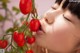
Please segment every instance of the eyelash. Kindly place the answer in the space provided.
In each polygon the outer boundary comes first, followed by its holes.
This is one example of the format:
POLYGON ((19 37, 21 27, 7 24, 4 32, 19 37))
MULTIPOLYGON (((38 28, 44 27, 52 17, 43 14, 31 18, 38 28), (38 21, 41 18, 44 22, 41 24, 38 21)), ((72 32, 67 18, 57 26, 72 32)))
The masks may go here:
POLYGON ((71 20, 65 17, 63 13, 63 16, 66 20, 71 21, 71 20))
POLYGON ((53 7, 52 7, 51 8, 55 10, 57 9, 53 7))

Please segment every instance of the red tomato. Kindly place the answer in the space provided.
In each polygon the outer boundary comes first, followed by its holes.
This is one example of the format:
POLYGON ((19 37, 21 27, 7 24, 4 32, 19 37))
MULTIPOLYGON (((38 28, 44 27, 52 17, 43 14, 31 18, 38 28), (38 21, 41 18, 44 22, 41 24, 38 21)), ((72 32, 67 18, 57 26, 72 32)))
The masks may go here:
POLYGON ((14 32, 13 34, 13 38, 15 42, 17 42, 18 34, 18 32, 14 32))
POLYGON ((25 42, 24 37, 24 33, 22 33, 14 32, 13 34, 13 38, 15 42, 16 42, 19 47, 20 47, 24 46, 25 42))
POLYGON ((27 50, 26 53, 33 53, 33 50, 27 50))
POLYGON ((23 40, 18 42, 17 43, 19 47, 20 47, 24 46, 25 42, 25 40, 23 40))
POLYGON ((21 41, 24 40, 24 33, 22 33, 14 32, 13 34, 13 38, 16 43, 21 41))
POLYGON ((28 25, 28 22, 26 22, 26 25, 28 25))
POLYGON ((2 46, 3 41, 1 39, 0 41, 0 49, 2 46))
POLYGON ((4 48, 3 49, 7 47, 8 43, 8 41, 6 40, 0 40, 0 48, 4 48))
POLYGON ((24 24, 28 25, 28 22, 26 21, 22 21, 23 26, 24 24))
POLYGON ((35 41, 35 37, 33 35, 32 37, 28 36, 26 38, 27 43, 30 44, 34 43, 35 41))
POLYGON ((20 41, 24 40, 24 33, 19 33, 17 38, 17 42, 22 42, 20 41))
POLYGON ((32 0, 20 0, 20 4, 19 5, 20 9, 23 14, 27 14, 31 12, 32 10, 32 0))
POLYGON ((40 25, 40 21, 37 19, 32 19, 30 22, 30 30, 35 32, 39 30, 40 25))

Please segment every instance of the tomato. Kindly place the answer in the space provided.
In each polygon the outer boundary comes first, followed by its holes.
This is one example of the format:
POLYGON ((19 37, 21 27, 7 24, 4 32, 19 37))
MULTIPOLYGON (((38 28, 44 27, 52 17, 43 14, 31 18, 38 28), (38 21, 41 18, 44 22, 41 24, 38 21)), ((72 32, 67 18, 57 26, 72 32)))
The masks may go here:
POLYGON ((20 47, 24 46, 25 42, 25 40, 23 40, 18 42, 17 43, 19 47, 20 47))
POLYGON ((19 42, 23 40, 24 40, 24 33, 19 33, 17 38, 17 42, 19 42))
POLYGON ((32 0, 20 0, 20 4, 19 5, 20 9, 23 14, 27 14, 31 12, 32 10, 32 0))
POLYGON ((26 24, 27 27, 28 23, 27 21, 26 21, 22 21, 22 25, 26 24))
POLYGON ((27 50, 26 53, 33 53, 33 50, 27 50))
POLYGON ((8 43, 8 41, 6 40, 0 40, 0 48, 4 48, 3 49, 7 47, 8 43))
POLYGON ((14 41, 16 42, 19 47, 20 47, 24 46, 25 42, 24 37, 24 33, 22 33, 14 32, 13 37, 14 41))
POLYGON ((24 40, 24 33, 22 33, 14 32, 13 34, 13 38, 16 43, 21 41, 24 40))
POLYGON ((40 21, 37 19, 32 19, 30 22, 30 30, 35 32, 39 30, 40 26, 40 21))
POLYGON ((2 47, 2 48, 6 48, 8 44, 8 41, 7 40, 3 40, 2 47))
POLYGON ((32 37, 28 36, 26 38, 27 43, 30 44, 34 43, 35 41, 35 37, 33 35, 32 37))
POLYGON ((18 34, 18 32, 14 32, 13 34, 13 38, 15 42, 17 42, 18 34))
POLYGON ((1 39, 0 41, 0 49, 2 46, 3 41, 1 39))
POLYGON ((28 22, 26 22, 26 25, 28 25, 28 22))

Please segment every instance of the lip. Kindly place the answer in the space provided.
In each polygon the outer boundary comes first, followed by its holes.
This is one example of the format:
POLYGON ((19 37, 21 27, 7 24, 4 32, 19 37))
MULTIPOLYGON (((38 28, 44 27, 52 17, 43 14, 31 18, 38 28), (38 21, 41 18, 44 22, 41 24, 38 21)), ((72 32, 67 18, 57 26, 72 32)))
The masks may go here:
POLYGON ((41 27, 39 28, 41 29, 36 32, 37 35, 41 35, 45 33, 44 29, 41 27))
POLYGON ((40 30, 36 32, 37 35, 41 35, 45 33, 41 30, 40 30))

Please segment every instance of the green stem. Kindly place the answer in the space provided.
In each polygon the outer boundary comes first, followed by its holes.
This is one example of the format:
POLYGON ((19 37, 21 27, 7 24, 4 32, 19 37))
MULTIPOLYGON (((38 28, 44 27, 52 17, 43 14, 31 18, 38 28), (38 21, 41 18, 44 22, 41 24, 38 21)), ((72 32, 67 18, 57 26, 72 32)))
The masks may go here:
POLYGON ((33 4, 32 2, 33 8, 34 10, 35 8, 35 0, 32 0, 33 4))
POLYGON ((38 16, 37 10, 36 11, 36 20, 38 16))
POLYGON ((28 14, 26 20, 27 21, 28 21, 30 14, 28 14))
POLYGON ((7 50, 10 46, 12 44, 9 44, 5 50, 7 51, 7 50))
POLYGON ((5 37, 5 36, 9 35, 13 35, 11 34, 4 34, 2 38, 3 41, 5 37))
POLYGON ((35 11, 33 14, 35 19, 37 19, 38 15, 37 11, 35 7, 35 0, 33 0, 33 11, 35 11))
POLYGON ((15 49, 16 49, 13 45, 11 46, 15 49))
POLYGON ((3 35, 2 39, 3 41, 6 35, 3 35))
POLYGON ((12 43, 13 39, 11 35, 11 51, 12 49, 12 43))
MULTIPOLYGON (((35 10, 35 0, 32 0, 32 8, 34 12, 35 10)), ((34 17, 31 18, 35 18, 35 11, 33 14, 34 17)))
POLYGON ((26 29, 26 28, 26 25, 23 31, 24 33, 26 29))

